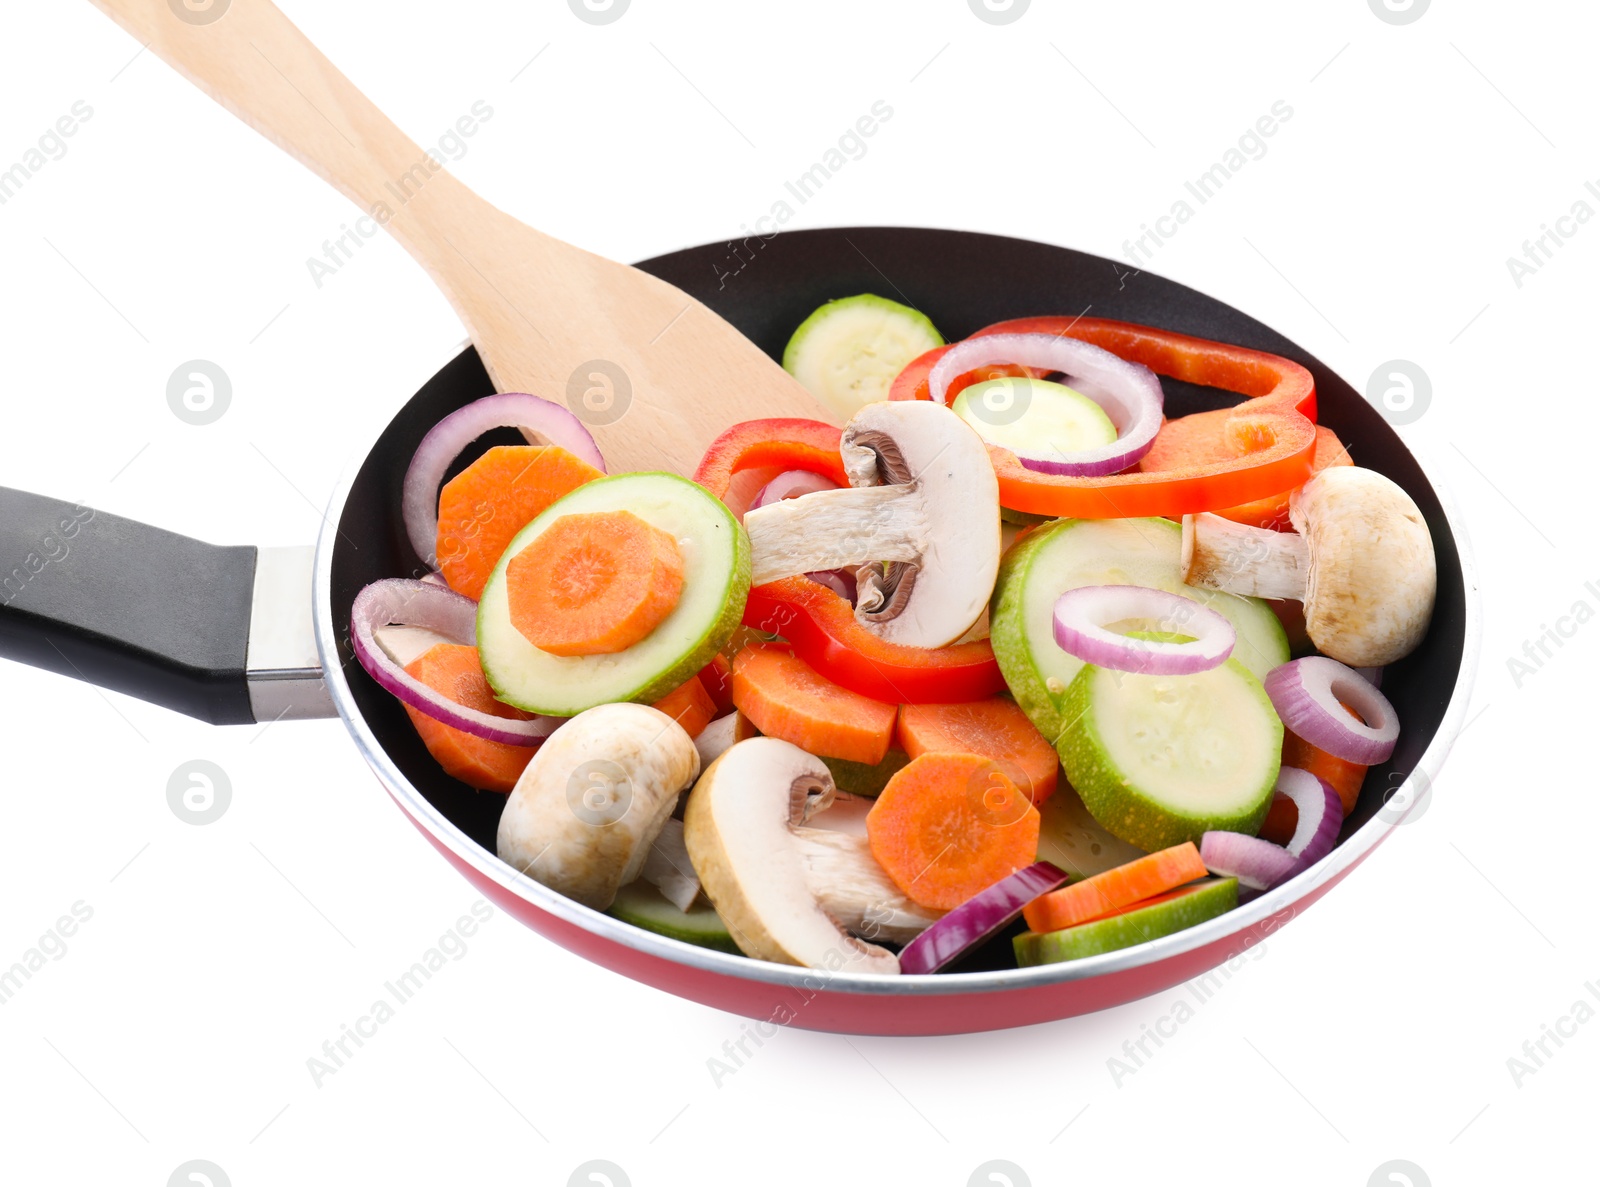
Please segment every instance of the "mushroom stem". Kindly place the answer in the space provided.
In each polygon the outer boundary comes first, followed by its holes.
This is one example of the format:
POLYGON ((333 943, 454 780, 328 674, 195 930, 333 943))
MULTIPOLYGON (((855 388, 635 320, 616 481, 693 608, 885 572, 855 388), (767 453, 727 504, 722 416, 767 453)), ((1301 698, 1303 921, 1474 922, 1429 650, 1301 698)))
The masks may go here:
POLYGON ((839 457, 850 488, 815 492, 775 502, 746 513, 745 525, 752 542, 753 582, 758 585, 804 573, 852 568, 858 572, 854 614, 859 625, 886 642, 917 648, 943 648, 962 636, 981 615, 991 596, 1000 558, 998 482, 985 443, 959 416, 931 401, 884 401, 864 406, 840 432, 839 457))
POLYGON ((1191 586, 1268 599, 1305 600, 1311 564, 1307 541, 1296 532, 1284 532, 1244 525, 1208 512, 1184 516, 1181 560, 1183 581, 1191 586))
POLYGON ((814 571, 854 567, 880 561, 916 562, 924 552, 930 528, 925 519, 923 501, 915 483, 817 491, 798 498, 780 500, 747 513, 743 521, 752 546, 752 583, 757 585, 814 571))
POLYGON ((794 843, 805 863, 807 882, 820 907, 846 931, 864 940, 904 945, 943 916, 944 912, 924 907, 907 898, 893 883, 872 854, 866 837, 839 831, 804 827, 793 830, 794 843))

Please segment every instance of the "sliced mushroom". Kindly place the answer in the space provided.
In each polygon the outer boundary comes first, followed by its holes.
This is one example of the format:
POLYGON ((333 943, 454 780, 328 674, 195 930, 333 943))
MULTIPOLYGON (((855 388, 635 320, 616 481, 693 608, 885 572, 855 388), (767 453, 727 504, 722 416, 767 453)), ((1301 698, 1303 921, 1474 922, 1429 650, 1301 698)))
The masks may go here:
POLYGON ((893 953, 850 936, 820 903, 810 880, 809 864, 797 833, 813 814, 829 805, 836 791, 826 765, 800 748, 777 739, 760 737, 738 743, 719 757, 697 782, 689 797, 685 820, 685 843, 704 890, 741 950, 748 956, 780 963, 838 971, 896 974, 900 967, 893 953))
POLYGON ((671 717, 645 705, 609 703, 580 713, 554 732, 533 757, 509 797, 498 823, 497 850, 501 859, 533 879, 597 910, 610 906, 618 888, 640 876, 653 843, 676 806, 679 792, 700 773, 699 756, 689 736, 671 717))
POLYGON ((1379 473, 1359 467, 1335 467, 1322 471, 1292 495, 1289 513, 1296 532, 1280 532, 1239 524, 1209 513, 1185 516, 1182 551, 1183 579, 1188 585, 1259 597, 1303 601, 1308 636, 1321 653, 1353 667, 1381 667, 1411 653, 1427 633, 1437 590, 1435 555, 1429 530, 1418 507, 1400 487, 1379 473))
POLYGON ((808 884, 822 910, 848 932, 861 939, 904 945, 942 917, 945 912, 917 905, 897 888, 873 855, 866 837, 832 829, 803 827, 794 830, 795 843, 805 863, 808 884))
POLYGON ((961 637, 987 609, 1001 553, 998 484, 984 442, 967 424, 941 406, 928 401, 894 401, 867 405, 845 426, 839 450, 851 487, 776 501, 745 515, 752 546, 754 584, 819 570, 857 568, 856 619, 886 641, 921 647, 942 647, 961 637))
POLYGON ((702 770, 707 769, 713 761, 737 742, 756 736, 757 732, 748 718, 736 710, 712 721, 693 739, 701 760, 702 770))

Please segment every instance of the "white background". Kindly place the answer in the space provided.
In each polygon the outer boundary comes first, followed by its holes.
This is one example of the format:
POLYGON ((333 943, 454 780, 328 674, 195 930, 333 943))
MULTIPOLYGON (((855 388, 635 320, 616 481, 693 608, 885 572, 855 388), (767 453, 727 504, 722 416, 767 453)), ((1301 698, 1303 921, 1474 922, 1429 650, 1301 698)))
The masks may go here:
MULTIPOLYGON (((465 911, 475 896, 388 802, 335 721, 222 730, 8 663, 0 680, 5 815, 0 834, 0 965, 16 959, 78 899, 95 912, 68 948, 0 1009, 0 1180, 160 1185, 186 1159, 211 1159, 237 1184, 485 1181, 560 1185, 586 1159, 613 1160, 633 1183, 963 1184, 985 1159, 1009 1159, 1033 1182, 1364 1183, 1386 1159, 1410 1159, 1436 1184, 1571 1180, 1555 1169, 1589 1153, 1600 1025, 1586 1025, 1518 1088, 1506 1063, 1600 979, 1592 916, 1595 832, 1592 669, 1600 628, 1586 626, 1518 689, 1506 661, 1600 582, 1593 528, 1593 343, 1600 223, 1589 223, 1519 289, 1504 261, 1599 182, 1589 6, 1441 3, 1403 28, 1379 20, 1364 2, 1122 5, 1037 1, 1016 24, 986 25, 960 0, 767 5, 642 0, 605 28, 580 22, 564 3, 284 0, 289 15, 418 142, 432 141, 480 98, 495 110, 453 171, 493 201, 539 228, 624 261, 728 236, 755 220, 878 98, 894 117, 789 225, 909 224, 999 231, 1114 256, 1281 98, 1294 110, 1268 148, 1163 246, 1151 267, 1244 308, 1327 360, 1360 389, 1385 359, 1414 360, 1434 384, 1428 413, 1403 431, 1459 498, 1482 570, 1485 636, 1472 720, 1421 817, 1278 937, 1137 1074, 1115 1085, 1106 1061, 1168 1010, 1176 992, 1053 1026, 938 1040, 857 1039, 784 1031, 718 1089, 705 1066, 740 1022, 597 970, 500 916, 344 1069, 315 1088, 305 1062, 465 911), (166 805, 168 774, 195 757, 218 762, 232 779, 232 807, 208 828, 183 824, 166 805)), ((398 247, 377 238, 319 290, 305 265, 355 208, 195 91, 88 4, 11 3, 0 20, 0 169, 17 159, 79 98, 93 118, 0 212, 0 340, 5 344, 0 480, 226 543, 308 543, 349 454, 452 352, 463 333, 445 302, 398 247), (166 377, 195 357, 219 362, 235 385, 229 412, 205 428, 181 423, 165 404, 166 377)))

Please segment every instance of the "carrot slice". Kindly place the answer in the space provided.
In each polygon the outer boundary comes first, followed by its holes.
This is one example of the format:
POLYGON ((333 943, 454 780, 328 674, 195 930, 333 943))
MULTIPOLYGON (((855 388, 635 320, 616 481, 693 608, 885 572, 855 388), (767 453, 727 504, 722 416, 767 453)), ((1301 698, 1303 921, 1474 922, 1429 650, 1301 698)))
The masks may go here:
MULTIPOLYGON (((449 776, 482 790, 510 793, 538 747, 515 746, 486 740, 445 724, 408 705, 404 707, 426 748, 449 776)), ((531 716, 496 699, 484 675, 476 647, 445 643, 437 644, 405 666, 405 672, 459 705, 513 720, 526 720, 531 716)))
POLYGON ((1037 858, 1040 813, 994 761, 975 754, 928 753, 915 758, 890 779, 866 816, 869 848, 896 886, 914 902, 935 909, 952 909, 999 880, 1032 863, 1037 858))
POLYGON ((487 580, 514 535, 563 495, 604 474, 565 450, 551 446, 497 446, 491 448, 442 488, 439 501, 439 522, 436 549, 440 570, 451 588, 475 600, 480 599, 487 580))
POLYGON ((950 704, 905 704, 900 707, 897 729, 898 744, 913 758, 928 752, 965 752, 993 759, 1036 806, 1041 803, 1055 790, 1059 766, 1059 755, 1012 699, 1002 695, 978 701, 950 704))
POLYGON ((1030 931, 1049 932, 1091 921, 1168 892, 1209 874, 1193 842, 1186 843, 1161 850, 1042 896, 1024 907, 1024 916, 1030 931))
POLYGON ((717 711, 715 716, 722 716, 734 710, 731 689, 731 665, 725 656, 719 653, 698 673, 700 682, 713 701, 717 711))
POLYGON ((881 763, 889 749, 897 713, 897 707, 859 695, 829 681, 786 650, 773 646, 747 646, 736 656, 732 666, 732 702, 764 735, 784 739, 819 757, 839 758, 869 764, 881 763))
POLYGON ((506 571, 510 618, 515 628, 537 648, 562 657, 618 653, 646 637, 675 607, 683 590, 684 564, 676 539, 628 510, 563 515, 511 559, 506 571))
POLYGON ((676 720, 693 739, 717 716, 717 707, 698 677, 691 676, 688 680, 661 699, 653 703, 652 707, 676 720))

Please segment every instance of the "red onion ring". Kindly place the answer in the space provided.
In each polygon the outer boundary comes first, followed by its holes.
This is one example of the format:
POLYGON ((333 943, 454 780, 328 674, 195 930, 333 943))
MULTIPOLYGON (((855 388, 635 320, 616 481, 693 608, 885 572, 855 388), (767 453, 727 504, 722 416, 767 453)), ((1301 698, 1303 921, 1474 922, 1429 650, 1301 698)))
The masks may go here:
POLYGON ((1334 848, 1344 817, 1342 801, 1338 793, 1330 784, 1311 772, 1292 767, 1281 767, 1274 791, 1286 796, 1296 805, 1297 824, 1293 835, 1284 847, 1290 854, 1300 859, 1301 868, 1308 867, 1326 856, 1334 848))
POLYGON ((1264 892, 1298 872, 1301 860, 1281 846, 1245 834, 1223 831, 1208 831, 1202 835, 1200 847, 1201 860, 1211 873, 1238 878, 1241 887, 1264 892))
POLYGON ((1056 600, 1053 617, 1054 639, 1063 650, 1088 664, 1126 672, 1151 675, 1190 675, 1213 669, 1227 660, 1236 644, 1236 630, 1224 616, 1182 595, 1140 586, 1104 585, 1082 587, 1065 592, 1056 600), (1106 624, 1132 619, 1159 620, 1163 626, 1193 637, 1194 642, 1180 643, 1130 637, 1110 630, 1106 624))
POLYGON ((1401 725, 1392 704, 1374 685, 1348 666, 1323 656, 1312 656, 1284 664, 1269 673, 1263 685, 1284 726, 1307 742, 1345 761, 1366 765, 1382 762, 1392 754, 1401 725))
POLYGON ((1082 379, 1083 386, 1074 388, 1101 407, 1119 433, 1111 444, 1068 454, 1017 456, 1022 466, 1043 473, 1094 478, 1119 473, 1139 461, 1150 449, 1163 423, 1163 392, 1158 377, 1150 368, 1123 360, 1111 352, 1077 339, 1052 334, 1025 333, 983 335, 954 344, 929 371, 928 381, 932 400, 942 403, 953 379, 983 366, 1004 362, 1042 368, 1082 379))
POLYGON ((1343 804, 1336 790, 1318 776, 1299 768, 1283 767, 1274 788, 1294 802, 1299 815, 1294 835, 1286 847, 1256 837, 1225 831, 1209 831, 1202 835, 1200 849, 1202 862, 1214 874, 1236 877, 1241 886, 1257 893, 1269 890, 1309 868, 1332 852, 1343 820, 1343 804))
POLYGON ((938 971, 1012 922, 1029 902, 1069 882, 1069 874, 1048 862, 1037 862, 998 881, 956 907, 911 940, 900 953, 900 967, 903 974, 924 974, 938 971))
POLYGON ((854 605, 857 591, 856 579, 853 571, 845 569, 813 571, 804 574, 807 578, 830 589, 848 602, 854 605))
MULTIPOLYGON (((807 470, 797 469, 782 472, 770 480, 758 493, 750 505, 749 510, 754 510, 775 502, 823 491, 840 489, 838 484, 826 476, 807 470)), ((807 572, 806 577, 830 589, 853 605, 856 597, 856 580, 854 572, 848 569, 807 572)))
POLYGON ((375 682, 406 704, 447 725, 489 741, 521 746, 535 746, 565 722, 563 718, 537 717, 525 720, 503 718, 459 705, 411 676, 383 648, 373 635, 377 627, 394 624, 426 628, 464 645, 475 645, 476 602, 435 583, 399 578, 375 581, 357 593, 351 612, 351 643, 357 659, 375 682))
POLYGON ((417 556, 431 567, 436 567, 435 552, 437 540, 439 490, 448 468, 468 444, 492 428, 518 428, 531 440, 535 438, 559 447, 604 472, 606 463, 587 428, 568 408, 526 393, 502 393, 475 400, 443 418, 423 437, 407 469, 402 488, 402 510, 408 539, 417 556))
POLYGON ((826 476, 808 470, 789 470, 779 474, 764 486, 750 505, 750 511, 777 501, 820 491, 839 489, 839 485, 826 476))

